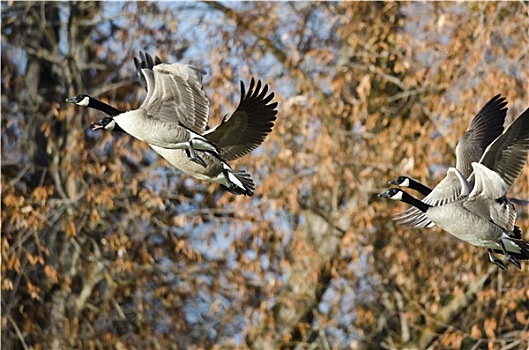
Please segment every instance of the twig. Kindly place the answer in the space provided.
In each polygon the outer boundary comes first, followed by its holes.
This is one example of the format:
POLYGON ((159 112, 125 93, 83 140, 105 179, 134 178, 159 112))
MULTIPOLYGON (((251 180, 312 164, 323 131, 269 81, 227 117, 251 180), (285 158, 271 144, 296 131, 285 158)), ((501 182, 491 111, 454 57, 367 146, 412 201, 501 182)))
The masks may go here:
POLYGON ((345 64, 344 63, 344 67, 348 67, 355 68, 368 72, 375 73, 383 78, 387 81, 392 83, 397 86, 403 91, 407 90, 403 82, 398 78, 394 76, 388 74, 384 72, 381 68, 376 66, 372 64, 363 64, 350 62, 345 64))
POLYGON ((399 310, 399 314, 401 330, 401 338, 404 343, 408 342, 410 339, 410 330, 408 322, 406 318, 405 311, 404 303, 403 301, 402 294, 397 291, 394 291, 394 298, 395 296, 397 306, 399 310))
POLYGON ((518 339, 512 342, 513 343, 508 344, 501 348, 501 350, 509 350, 514 348, 518 348, 521 343, 522 345, 522 340, 518 339))
POLYGON ((432 88, 426 87, 416 89, 404 91, 391 96, 386 99, 386 102, 393 102, 402 99, 417 95, 428 91, 432 91, 437 90, 432 88))
POLYGON ((72 198, 60 199, 52 198, 48 200, 49 205, 51 206, 69 204, 67 205, 72 204, 78 201, 85 196, 86 192, 86 191, 83 190, 83 191, 79 193, 72 198))
POLYGON ((35 49, 30 47, 26 47, 26 52, 35 57, 41 60, 45 60, 50 62, 60 67, 61 67, 63 63, 62 61, 62 57, 53 55, 46 50, 41 48, 42 49, 35 49))
POLYGON ((111 301, 119 316, 122 320, 127 320, 127 318, 121 307, 117 301, 116 301, 114 297, 113 298, 112 296, 111 301))
POLYGON ((30 350, 25 342, 24 337, 19 328, 16 324, 14 320, 11 316, 12 315, 7 315, 8 320, 11 324, 15 330, 16 333, 24 349, 25 350, 30 350))
POLYGON ((131 77, 116 83, 111 84, 103 85, 103 87, 93 90, 91 93, 95 95, 99 95, 107 93, 107 92, 115 90, 124 86, 128 86, 138 81, 136 77, 131 77))
POLYGON ((28 163, 17 175, 17 176, 8 183, 9 187, 11 187, 21 179, 27 172, 31 167, 30 163, 29 165, 28 163))

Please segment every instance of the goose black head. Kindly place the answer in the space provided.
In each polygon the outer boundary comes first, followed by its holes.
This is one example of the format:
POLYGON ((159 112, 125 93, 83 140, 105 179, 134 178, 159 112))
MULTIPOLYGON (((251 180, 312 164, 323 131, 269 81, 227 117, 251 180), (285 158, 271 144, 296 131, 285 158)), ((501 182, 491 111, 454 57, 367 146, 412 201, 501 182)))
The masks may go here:
POLYGON ((389 184, 398 185, 396 186, 405 187, 409 187, 410 185, 410 181, 409 177, 405 176, 399 176, 399 177, 389 182, 389 184))
POLYGON ((73 103, 80 106, 89 106, 90 104, 91 97, 89 95, 85 94, 80 94, 73 97, 69 98, 66 99, 66 102, 73 103))
POLYGON ((114 130, 119 132, 118 128, 120 129, 118 125, 116 123, 113 118, 109 117, 104 117, 104 118, 98 121, 94 122, 91 123, 92 130, 97 130, 104 129, 110 131, 114 130))
POLYGON ((389 190, 378 195, 379 197, 386 198, 394 200, 401 200, 403 196, 404 192, 400 189, 396 188, 389 189, 389 190))

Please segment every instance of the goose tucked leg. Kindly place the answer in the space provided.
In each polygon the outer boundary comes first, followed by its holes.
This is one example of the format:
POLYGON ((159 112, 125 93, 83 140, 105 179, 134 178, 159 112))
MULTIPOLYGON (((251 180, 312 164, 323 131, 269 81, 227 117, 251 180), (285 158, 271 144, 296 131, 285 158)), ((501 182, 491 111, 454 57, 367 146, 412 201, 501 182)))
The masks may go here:
POLYGON ((190 145, 189 147, 185 149, 187 155, 190 160, 200 165, 205 168, 207 167, 207 165, 205 161, 199 156, 196 153, 194 149, 190 145))
POLYGON ((206 139, 202 137, 194 137, 189 140, 189 147, 195 149, 195 150, 208 151, 215 153, 219 155, 220 155, 220 151, 216 146, 216 145, 206 139))
POLYGON ((491 249, 488 249, 489 260, 501 269, 505 271, 507 271, 507 267, 502 260, 495 257, 491 249))
POLYGON ((510 254, 507 250, 504 243, 503 239, 500 239, 498 243, 502 249, 504 255, 507 261, 511 262, 513 264, 520 269, 521 269, 521 265, 518 260, 511 255, 510 254))
POLYGON ((202 137, 192 137, 187 144, 186 152, 189 159, 204 167, 207 167, 207 165, 201 157, 196 154, 196 150, 207 151, 211 152, 220 157, 220 152, 216 146, 212 143, 202 137))

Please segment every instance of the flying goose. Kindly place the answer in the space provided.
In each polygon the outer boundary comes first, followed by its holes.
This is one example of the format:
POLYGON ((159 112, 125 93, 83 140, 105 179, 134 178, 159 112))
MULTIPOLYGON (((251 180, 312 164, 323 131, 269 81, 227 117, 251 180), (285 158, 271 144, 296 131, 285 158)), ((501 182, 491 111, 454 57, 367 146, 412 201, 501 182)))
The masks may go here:
MULTIPOLYGON (((493 200, 485 200, 485 192, 494 190, 498 187, 505 187, 505 195, 509 191, 515 180, 519 175, 526 161, 529 150, 529 107, 493 142, 488 146, 481 158, 479 165, 489 169, 501 179, 502 184, 498 186, 499 181, 494 182, 490 180, 493 176, 486 177, 482 173, 480 178, 476 173, 476 166, 472 166, 474 172, 466 179, 460 171, 455 172, 460 177, 446 176, 421 202, 426 205, 435 207, 447 205, 459 199, 457 189, 461 187, 459 177, 463 178, 469 187, 474 187, 473 194, 465 193, 469 198, 469 202, 476 202, 477 193, 481 193, 480 200, 474 206, 479 205, 481 212, 489 210, 489 217, 497 221, 501 218, 510 218, 499 221, 500 225, 506 229, 505 233, 512 239, 521 239, 521 230, 514 225, 516 214, 514 207, 506 197, 493 200), (500 216, 497 212, 504 213, 500 216)), ((435 220, 430 220, 422 208, 415 206, 398 215, 394 219, 399 225, 413 227, 429 227, 436 224, 435 220)), ((499 263, 491 258, 494 263, 501 267, 499 263)), ((392 198, 386 195, 381 197, 392 198)))
MULTIPOLYGON (((273 93, 263 100, 267 90, 267 85, 261 92, 261 85, 260 80, 255 86, 255 81, 252 79, 248 93, 246 95, 244 84, 241 83, 242 92, 241 101, 235 113, 229 118, 224 118, 221 124, 205 132, 205 137, 214 139, 217 143, 222 157, 215 152, 196 150, 200 158, 204 160, 204 166, 195 162, 186 155, 186 150, 164 148, 150 144, 151 148, 178 169, 199 179, 219 184, 231 192, 237 194, 253 195, 255 187, 249 174, 243 171, 234 171, 226 161, 240 158, 253 150, 263 141, 266 136, 259 133, 253 125, 259 124, 259 120, 243 120, 247 114, 246 109, 253 108, 256 112, 254 118, 259 117, 265 108, 275 109, 277 103, 267 104, 273 96, 273 93), (245 127, 250 136, 241 134, 239 140, 225 136, 245 127)), ((95 129, 100 128, 115 131, 119 126, 112 117, 106 117, 101 120, 92 124, 95 129)))
MULTIPOLYGON (((505 98, 498 94, 485 104, 475 116, 472 120, 466 131, 458 141, 456 148, 456 167, 467 179, 472 171, 471 163, 479 161, 489 144, 502 134, 503 130, 503 126, 507 111, 505 98)), ((426 196, 431 192, 431 189, 421 183, 406 176, 400 176, 388 183, 403 187, 407 187, 417 191, 426 196)))
MULTIPOLYGON (((232 193, 242 195, 252 196, 254 194, 255 186, 249 174, 243 171, 234 171, 226 161, 213 152, 202 151, 198 150, 196 151, 204 161, 205 166, 190 159, 188 152, 186 155, 186 150, 178 149, 171 149, 163 148, 150 144, 151 148, 165 159, 172 165, 182 171, 196 178, 210 182, 219 184, 232 193)), ((105 117, 101 120, 93 124, 95 129, 100 128, 113 131, 120 131, 120 128, 111 117, 105 117)))
MULTIPOLYGON (((256 85, 253 77, 247 94, 244 85, 241 81, 242 96, 239 105, 231 116, 225 116, 220 125, 206 131, 207 122, 204 126, 201 135, 208 143, 216 143, 216 150, 205 150, 195 147, 195 153, 202 162, 198 162, 194 159, 188 159, 182 149, 161 147, 154 144, 149 144, 152 148, 174 166, 187 173, 200 179, 221 184, 233 193, 250 195, 254 194, 254 185, 249 174, 241 171, 237 172, 232 170, 226 162, 236 159, 250 152, 261 144, 272 129, 276 116, 277 102, 270 103, 274 96, 273 92, 267 95, 268 91, 268 85, 264 85, 262 89, 260 80, 256 85)), ((114 117, 125 114, 124 113, 87 95, 79 95, 67 100, 82 106, 95 108, 102 111, 110 116, 92 124, 94 129, 102 129, 117 131, 124 131, 114 117)), ((155 75, 152 70, 159 60, 146 59, 142 57, 142 62, 135 60, 141 80, 145 83, 147 94, 146 100, 151 99, 155 75)), ((183 105, 183 110, 187 107, 183 105)))
POLYGON ((481 163, 471 163, 475 184, 473 188, 460 171, 455 168, 449 168, 446 176, 434 189, 436 201, 441 204, 431 205, 412 196, 399 188, 392 188, 378 196, 404 202, 413 206, 422 212, 426 218, 457 238, 479 247, 487 248, 490 261, 505 271, 507 267, 501 260, 494 256, 494 252, 501 253, 505 256, 506 260, 521 269, 519 261, 529 259, 529 242, 514 238, 520 236, 520 232, 515 231, 514 221, 516 217, 511 204, 505 198, 510 186, 499 174, 491 170, 481 163))
MULTIPOLYGON (((479 162, 488 168, 498 173, 500 177, 504 180, 510 190, 515 180, 519 175, 526 161, 529 150, 529 108, 522 112, 510 126, 487 147, 479 162)), ((432 226, 434 224, 425 219, 425 216, 421 214, 417 208, 412 208, 395 215, 394 220, 398 223, 404 226, 424 227, 428 225, 432 226)), ((425 203, 436 206, 437 205, 446 204, 447 198, 438 193, 445 188, 438 189, 440 183, 423 200, 425 203), (441 202, 437 197, 445 199, 441 202)), ((474 180, 474 173, 468 176, 462 175, 466 177, 471 186, 474 180)))

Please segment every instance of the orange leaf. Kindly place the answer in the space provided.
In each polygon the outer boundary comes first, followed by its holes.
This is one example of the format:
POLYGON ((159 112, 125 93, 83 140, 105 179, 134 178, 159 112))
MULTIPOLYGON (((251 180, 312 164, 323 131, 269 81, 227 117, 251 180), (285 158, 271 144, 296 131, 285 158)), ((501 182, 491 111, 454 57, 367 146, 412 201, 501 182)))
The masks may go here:
POLYGON ((77 234, 75 225, 72 220, 68 220, 65 225, 65 234, 68 238, 72 238, 76 236, 76 234, 77 234))

